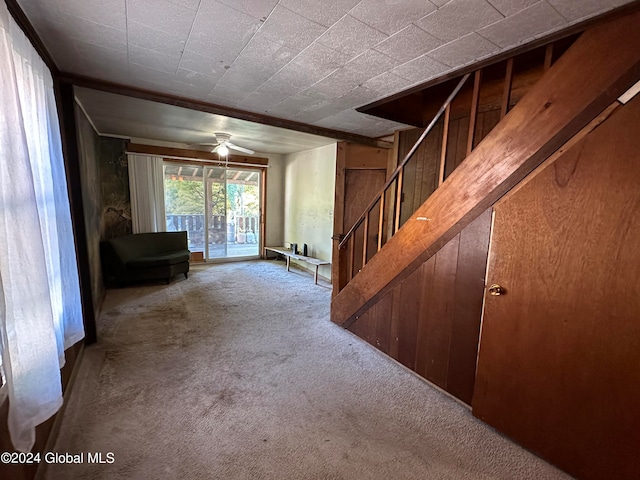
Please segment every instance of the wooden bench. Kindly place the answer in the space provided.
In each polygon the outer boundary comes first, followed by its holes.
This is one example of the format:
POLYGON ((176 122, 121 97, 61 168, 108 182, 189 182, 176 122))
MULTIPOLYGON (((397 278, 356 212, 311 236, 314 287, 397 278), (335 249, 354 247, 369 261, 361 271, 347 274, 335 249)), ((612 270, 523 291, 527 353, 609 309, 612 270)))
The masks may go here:
POLYGON ((292 259, 302 261, 315 266, 314 281, 317 286, 318 282, 318 270, 319 266, 324 265, 328 265, 332 264, 328 261, 322 260, 316 258, 293 253, 291 249, 288 249, 283 246, 279 246, 275 247, 265 247, 265 251, 271 251, 281 255, 286 258, 286 263, 287 271, 290 271, 290 260, 292 259))

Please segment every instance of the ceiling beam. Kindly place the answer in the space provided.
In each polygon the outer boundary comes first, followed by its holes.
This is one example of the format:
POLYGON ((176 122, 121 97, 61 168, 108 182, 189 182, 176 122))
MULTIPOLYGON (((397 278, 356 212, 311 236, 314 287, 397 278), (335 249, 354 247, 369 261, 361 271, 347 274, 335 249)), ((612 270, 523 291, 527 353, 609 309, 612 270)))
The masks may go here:
POLYGON ((370 137, 307 124, 224 106, 187 98, 100 80, 84 76, 63 72, 57 77, 62 81, 69 83, 75 86, 87 88, 180 107, 212 114, 235 118, 255 123, 277 127, 335 139, 339 141, 346 141, 381 148, 391 148, 391 143, 370 137))
POLYGON ((126 145, 126 152, 131 153, 156 156, 162 157, 177 158, 192 159, 234 164, 247 164, 259 166, 267 166, 269 162, 268 158, 260 157, 245 156, 230 154, 226 159, 215 153, 197 150, 158 146, 130 143, 126 145))

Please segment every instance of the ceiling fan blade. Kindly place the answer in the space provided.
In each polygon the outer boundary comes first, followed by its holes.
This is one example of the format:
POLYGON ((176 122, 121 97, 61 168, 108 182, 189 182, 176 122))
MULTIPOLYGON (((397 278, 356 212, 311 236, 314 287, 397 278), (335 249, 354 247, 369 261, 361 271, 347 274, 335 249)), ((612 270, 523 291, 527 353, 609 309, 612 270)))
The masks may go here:
POLYGON ((238 146, 229 142, 225 143, 229 149, 231 149, 245 153, 249 154, 253 154, 256 152, 250 149, 238 146))

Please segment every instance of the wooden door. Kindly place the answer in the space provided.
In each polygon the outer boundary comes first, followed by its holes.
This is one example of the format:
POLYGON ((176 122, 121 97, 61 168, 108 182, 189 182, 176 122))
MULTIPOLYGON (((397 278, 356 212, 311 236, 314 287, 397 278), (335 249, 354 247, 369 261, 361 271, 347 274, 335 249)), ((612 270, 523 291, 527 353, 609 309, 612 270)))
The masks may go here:
MULTIPOLYGON (((387 170, 376 169, 356 170, 347 169, 345 175, 345 210, 344 231, 348 230, 357 220, 384 184, 387 170)), ((354 253, 353 275, 363 267, 363 252, 364 236, 363 227, 361 226, 354 237, 355 242, 354 253)), ((379 216, 375 214, 370 215, 367 239, 368 259, 371 253, 377 249, 377 240, 379 216)))
POLYGON ((542 171, 538 175, 496 207, 487 284, 500 284, 506 292, 499 296, 486 295, 473 406, 473 414, 576 477, 586 479, 638 479, 640 472, 640 97, 634 99, 542 171))
MULTIPOLYGON (((353 266, 339 256, 338 246, 340 239, 355 223, 384 184, 386 179, 388 156, 388 150, 344 142, 340 142, 337 147, 335 204, 334 209, 334 244, 332 268, 333 296, 347 284, 349 278, 362 267, 362 259, 364 239, 362 226, 356 231, 353 266)), ((373 252, 377 247, 377 240, 379 216, 376 209, 370 217, 369 232, 367 242, 368 252, 373 252)))

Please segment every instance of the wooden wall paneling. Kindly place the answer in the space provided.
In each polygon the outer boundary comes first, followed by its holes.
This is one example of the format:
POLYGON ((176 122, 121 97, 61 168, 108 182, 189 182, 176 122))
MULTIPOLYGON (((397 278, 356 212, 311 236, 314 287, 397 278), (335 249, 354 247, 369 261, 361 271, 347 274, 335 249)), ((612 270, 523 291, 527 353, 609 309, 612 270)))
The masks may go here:
POLYGON ((634 34, 640 19, 640 13, 635 13, 611 23, 594 28, 582 35, 563 56, 529 92, 471 154, 415 213, 398 234, 394 235, 358 276, 332 300, 331 317, 335 323, 344 324, 389 290, 446 243, 524 178, 543 161, 607 107, 611 102, 634 84, 640 74, 640 37, 634 34))
MULTIPOLYGON (((385 182, 386 169, 345 169, 344 214, 343 224, 344 226, 343 232, 347 232, 357 220, 385 182)), ((352 243, 354 254, 354 265, 353 274, 357 273, 362 267, 364 237, 363 224, 354 233, 352 243)))
POLYGON ((543 66, 543 71, 547 71, 551 66, 553 57, 553 43, 549 44, 545 47, 545 54, 543 66))
POLYGON ((510 105, 512 106, 518 103, 526 94, 540 79, 544 73, 544 64, 546 47, 541 47, 515 58, 514 61, 510 105))
POLYGON ((426 366, 425 378, 444 389, 447 389, 447 377, 449 361, 449 350, 451 341, 454 309, 456 270, 460 235, 457 235, 442 248, 435 256, 433 282, 431 291, 427 294, 428 304, 428 314, 425 319, 429 333, 426 339, 425 349, 428 353, 429 360, 426 366))
POLYGON ((389 292, 379 300, 376 305, 376 329, 375 346, 386 354, 390 354, 391 334, 391 327, 393 303, 393 293, 389 292))
POLYGON ((420 306, 420 300, 422 288, 422 269, 416 269, 405 281, 400 284, 399 290, 399 294, 393 308, 399 312, 398 345, 398 353, 397 360, 404 365, 412 370, 415 370, 417 338, 418 321, 420 306))
POLYGON ((385 245, 387 241, 391 238, 394 232, 395 222, 395 201, 397 196, 396 193, 396 182, 393 182, 385 192, 385 201, 384 222, 383 220, 384 225, 383 236, 381 246, 385 245))
POLYGON ((424 141, 421 155, 423 166, 420 187, 420 195, 414 198, 414 207, 412 213, 433 193, 438 186, 438 181, 440 166, 440 161, 444 130, 444 117, 436 123, 431 133, 424 141))
POLYGON ((469 119, 470 117, 465 157, 469 155, 473 149, 474 145, 473 139, 474 141, 480 94, 480 86, 482 78, 482 70, 480 69, 475 72, 472 98, 469 119))
POLYGON ((381 225, 380 224, 381 210, 380 205, 380 201, 378 201, 369 214, 368 224, 367 247, 366 263, 377 253, 378 249, 379 234, 381 225))
POLYGON ((386 192, 380 198, 378 208, 378 229, 377 238, 376 253, 381 249, 384 242, 385 221, 386 203, 386 192))
POLYGON ((414 156, 404 167, 402 173, 402 190, 400 196, 399 220, 397 226, 398 230, 406 221, 411 216, 415 191, 416 177, 418 172, 416 170, 420 167, 414 156))
POLYGON ((377 148, 344 142, 337 143, 334 221, 332 276, 334 287, 332 293, 333 297, 345 286, 348 281, 362 266, 363 244, 363 238, 350 241, 345 250, 339 250, 339 244, 344 233, 348 231, 357 220, 386 179, 386 169, 388 168, 389 154, 387 150, 382 148, 377 148), (355 270, 353 266, 352 258, 355 263, 355 270))
POLYGON ((498 297, 487 296, 478 364, 477 383, 473 401, 474 414, 577 478, 630 480, 638 478, 640 434, 640 282, 640 189, 640 165, 637 161, 640 135, 640 96, 616 111, 604 122, 497 207, 488 282, 501 284, 507 292, 498 297))
POLYGON ((374 306, 361 315, 349 328, 350 331, 360 338, 373 346, 376 346, 376 306, 374 306))
MULTIPOLYGON (((444 124, 444 120, 440 119, 434 126, 430 133, 423 141, 404 168, 402 201, 401 206, 401 216, 399 224, 401 226, 413 213, 435 190, 438 185, 438 181, 444 124)), ((402 131, 400 136, 402 140, 399 146, 398 152, 401 157, 405 156, 422 134, 422 130, 418 129, 402 131)))
POLYGON ((512 57, 507 61, 506 68, 503 89, 503 96, 501 105, 500 118, 502 119, 508 112, 510 108, 511 96, 512 85, 513 79, 513 65, 514 61, 512 57))
MULTIPOLYGON (((396 186, 397 182, 393 182, 386 191, 385 198, 385 204, 386 208, 384 213, 385 217, 384 221, 385 225, 384 235, 382 245, 386 243, 388 239, 392 237, 395 231, 395 225, 396 199, 397 195, 396 190, 396 186)), ((385 181, 388 180, 396 169, 399 161, 402 161, 399 158, 400 131, 396 130, 394 133, 394 141, 393 148, 389 150, 387 169, 385 181)))
POLYGON ((375 148, 368 146, 349 143, 347 153, 345 160, 345 168, 350 170, 367 169, 379 169, 386 170, 388 162, 388 149, 379 148, 375 148))
POLYGON ((362 232, 363 242, 361 264, 362 266, 366 265, 368 258, 368 253, 369 247, 368 249, 370 243, 369 238, 370 235, 369 230, 369 224, 370 212, 365 215, 364 220, 362 226, 362 232))
POLYGON ((483 129, 478 133, 482 136, 478 138, 478 143, 481 141, 496 127, 500 120, 500 111, 496 109, 493 110, 488 110, 483 113, 483 129))
POLYGON ((559 39, 553 42, 553 48, 551 64, 553 65, 571 46, 579 37, 583 33, 581 32, 576 34, 569 36, 565 38, 559 39))
POLYGON ((454 292, 454 300, 452 325, 446 386, 446 390, 467 404, 471 405, 475 381, 476 366, 486 271, 492 216, 492 209, 488 209, 462 231, 460 235, 454 292))
POLYGON ((429 366, 432 360, 433 353, 429 348, 429 344, 431 339, 434 307, 435 301, 433 291, 436 256, 434 255, 425 262, 420 268, 422 271, 422 283, 423 287, 420 293, 420 303, 417 336, 416 361, 416 367, 414 371, 426 379, 429 366))
POLYGON ((356 272, 355 267, 355 261, 356 257, 355 246, 356 243, 355 236, 351 236, 353 237, 348 241, 348 254, 347 273, 347 283, 353 278, 356 272))
POLYGON ((465 117, 457 118, 451 120, 451 124, 452 134, 455 130, 456 135, 450 135, 449 139, 449 143, 447 147, 447 158, 445 164, 445 181, 449 176, 462 162, 466 157, 466 149, 469 127, 469 116, 465 117))
POLYGON ((395 181, 396 186, 395 205, 394 222, 393 235, 399 230, 400 226, 401 206, 402 202, 402 198, 404 175, 404 168, 401 168, 397 176, 396 183, 395 181))
POLYGON ((397 361, 399 357, 399 341, 401 325, 401 318, 400 316, 401 312, 399 307, 401 290, 401 284, 396 286, 386 294, 391 296, 391 306, 392 304, 391 313, 390 331, 389 348, 389 355, 397 361))

